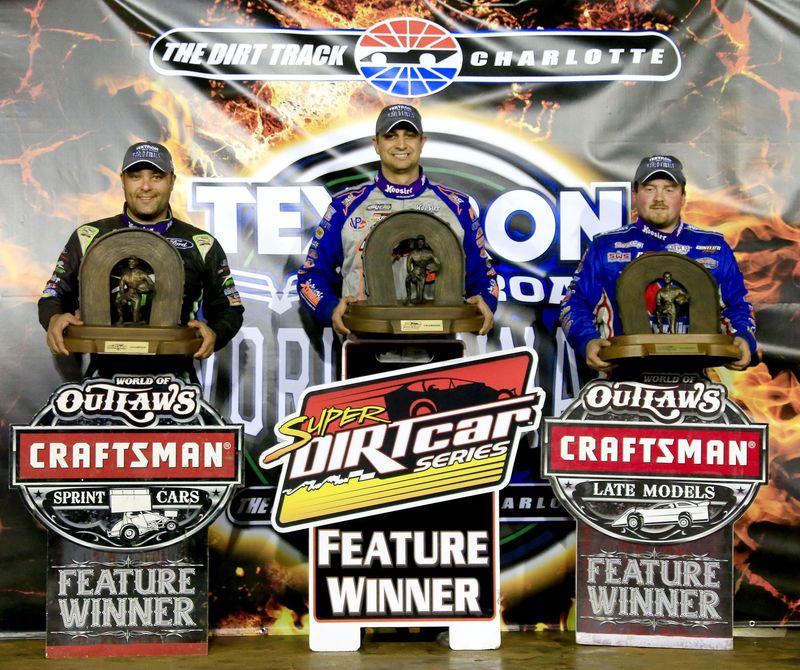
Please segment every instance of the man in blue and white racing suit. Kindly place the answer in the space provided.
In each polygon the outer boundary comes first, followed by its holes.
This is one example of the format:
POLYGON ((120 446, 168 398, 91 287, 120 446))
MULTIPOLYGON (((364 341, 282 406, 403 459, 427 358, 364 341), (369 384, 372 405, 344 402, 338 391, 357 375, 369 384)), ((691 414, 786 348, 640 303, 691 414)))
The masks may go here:
POLYGON ((335 194, 314 235, 303 267, 298 270, 298 292, 304 305, 320 323, 332 325, 336 332, 346 335, 350 332, 341 319, 350 301, 365 299, 361 258, 365 241, 372 228, 387 215, 404 211, 421 211, 434 215, 449 225, 463 245, 466 263, 465 291, 467 302, 475 304, 485 318, 479 334, 486 334, 492 327, 498 292, 496 276, 484 247, 483 231, 469 197, 464 193, 430 182, 418 162, 425 142, 420 114, 415 108, 403 103, 384 107, 377 120, 373 143, 380 160, 380 168, 373 182, 335 194))
POLYGON ((596 236, 588 248, 562 301, 561 324, 568 341, 576 352, 584 357, 589 368, 606 373, 614 366, 599 357, 600 350, 610 345, 609 337, 623 335, 616 297, 617 278, 628 263, 645 253, 669 251, 683 254, 706 267, 718 283, 721 305, 721 332, 731 335, 742 356, 726 366, 741 371, 750 364, 756 354, 755 322, 743 278, 732 250, 720 233, 702 230, 681 220, 681 212, 686 200, 683 165, 674 156, 656 155, 644 158, 637 169, 633 185, 633 195, 639 217, 634 223, 596 236))

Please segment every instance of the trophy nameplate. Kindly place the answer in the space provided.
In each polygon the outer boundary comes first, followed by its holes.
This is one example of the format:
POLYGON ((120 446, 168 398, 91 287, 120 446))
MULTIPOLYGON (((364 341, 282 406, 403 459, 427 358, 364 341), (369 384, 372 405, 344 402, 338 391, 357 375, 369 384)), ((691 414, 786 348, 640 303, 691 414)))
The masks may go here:
POLYGON ((366 300, 351 302, 342 319, 352 332, 403 335, 431 335, 461 332, 478 332, 483 324, 483 316, 475 305, 464 303, 465 260, 462 245, 451 228, 443 221, 430 214, 417 211, 405 211, 388 216, 374 226, 366 240, 363 255, 363 266, 366 300))
POLYGON ((180 321, 184 282, 184 266, 179 252, 162 236, 143 229, 125 228, 110 232, 97 239, 86 252, 79 273, 81 318, 85 325, 67 327, 64 338, 65 346, 72 353, 190 355, 198 350, 202 342, 195 329, 179 325, 180 321), (112 301, 111 278, 118 272, 116 296, 112 301))
POLYGON ((709 271, 698 262, 680 254, 669 252, 656 252, 642 255, 631 263, 621 272, 617 284, 617 300, 624 335, 609 338, 612 345, 600 350, 599 357, 605 361, 621 362, 644 358, 668 365, 676 358, 694 360, 703 367, 715 367, 739 359, 741 354, 731 337, 720 332, 720 309, 717 283, 709 271))

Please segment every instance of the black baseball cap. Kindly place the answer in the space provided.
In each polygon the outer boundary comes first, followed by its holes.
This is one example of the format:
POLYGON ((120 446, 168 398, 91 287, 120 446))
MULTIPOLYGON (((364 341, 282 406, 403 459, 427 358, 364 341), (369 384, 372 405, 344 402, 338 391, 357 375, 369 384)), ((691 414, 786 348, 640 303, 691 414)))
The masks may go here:
POLYGON ((686 179, 683 170, 683 165, 678 159, 670 155, 652 155, 642 159, 636 171, 634 179, 634 185, 642 184, 660 175, 682 185, 686 185, 686 179))
POLYGON ((170 153, 166 147, 158 143, 147 141, 136 143, 129 147, 125 154, 122 165, 122 173, 135 165, 143 163, 148 164, 165 173, 170 173, 174 172, 174 167, 172 158, 170 153))
POLYGON ((384 107, 381 111, 376 122, 376 136, 384 135, 400 124, 408 124, 420 135, 423 133, 421 116, 417 109, 407 104, 394 104, 384 107))

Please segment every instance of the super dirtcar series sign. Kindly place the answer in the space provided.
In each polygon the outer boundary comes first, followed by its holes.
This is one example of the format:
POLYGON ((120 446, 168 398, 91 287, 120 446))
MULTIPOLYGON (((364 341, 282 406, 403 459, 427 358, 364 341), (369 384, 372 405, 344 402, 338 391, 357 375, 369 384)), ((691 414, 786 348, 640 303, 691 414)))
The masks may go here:
POLYGON ((26 505, 47 528, 84 547, 109 551, 141 551, 170 546, 206 527, 224 508, 241 479, 241 426, 226 424, 216 411, 201 398, 199 386, 187 385, 171 376, 155 377, 117 377, 113 380, 97 379, 59 387, 28 426, 12 426, 13 461, 12 486, 19 487, 26 505))
POLYGON ((499 489, 508 483, 520 436, 538 426, 545 393, 531 386, 536 364, 535 351, 526 348, 430 366, 308 389, 303 395, 298 411, 275 428, 281 442, 261 454, 262 467, 283 466, 272 516, 275 527, 285 532, 499 489))

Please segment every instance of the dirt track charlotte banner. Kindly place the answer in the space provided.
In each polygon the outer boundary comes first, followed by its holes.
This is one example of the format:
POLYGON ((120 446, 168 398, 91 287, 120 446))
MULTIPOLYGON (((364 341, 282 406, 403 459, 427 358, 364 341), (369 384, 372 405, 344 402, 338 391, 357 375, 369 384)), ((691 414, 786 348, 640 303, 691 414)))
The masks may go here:
MULTIPOLYGON (((744 625, 796 624, 800 585, 794 568, 800 539, 800 347, 800 188, 797 163, 800 116, 800 9, 794 0, 625 0, 576 3, 464 0, 278 2, 267 0, 81 0, 24 0, 0 4, 0 181, 2 192, 0 263, 2 472, 8 482, 9 425, 27 422, 60 383, 80 377, 78 361, 51 357, 34 306, 70 233, 77 225, 120 212, 123 200, 118 175, 124 149, 136 140, 166 143, 176 161, 175 213, 214 234, 224 247, 246 309, 244 326, 232 343, 200 368, 203 395, 226 419, 245 426, 245 485, 211 529, 210 625, 218 634, 307 633, 307 533, 277 534, 269 521, 277 475, 258 466, 258 454, 273 441, 275 424, 295 411, 305 388, 335 379, 341 343, 300 311, 295 276, 332 193, 373 178, 378 162, 370 141, 377 112, 388 103, 408 101, 420 108, 428 138, 421 161, 432 180, 471 194, 480 207, 486 245, 501 279, 495 330, 487 337, 463 336, 468 355, 531 346, 540 358, 536 384, 546 392, 543 414, 558 417, 590 377, 566 343, 557 323, 558 303, 591 237, 631 219, 630 180, 642 155, 672 153, 684 162, 688 179, 687 221, 723 233, 735 251, 756 311, 761 360, 743 373, 715 370, 715 377, 753 421, 770 426, 769 480, 735 528, 736 621, 744 625)), ((521 441, 511 482, 500 494, 502 618, 510 629, 567 628, 574 613, 574 525, 540 475, 539 439, 532 433, 521 441)), ((0 489, 0 636, 44 630, 46 533, 26 512, 16 491, 0 489)))

